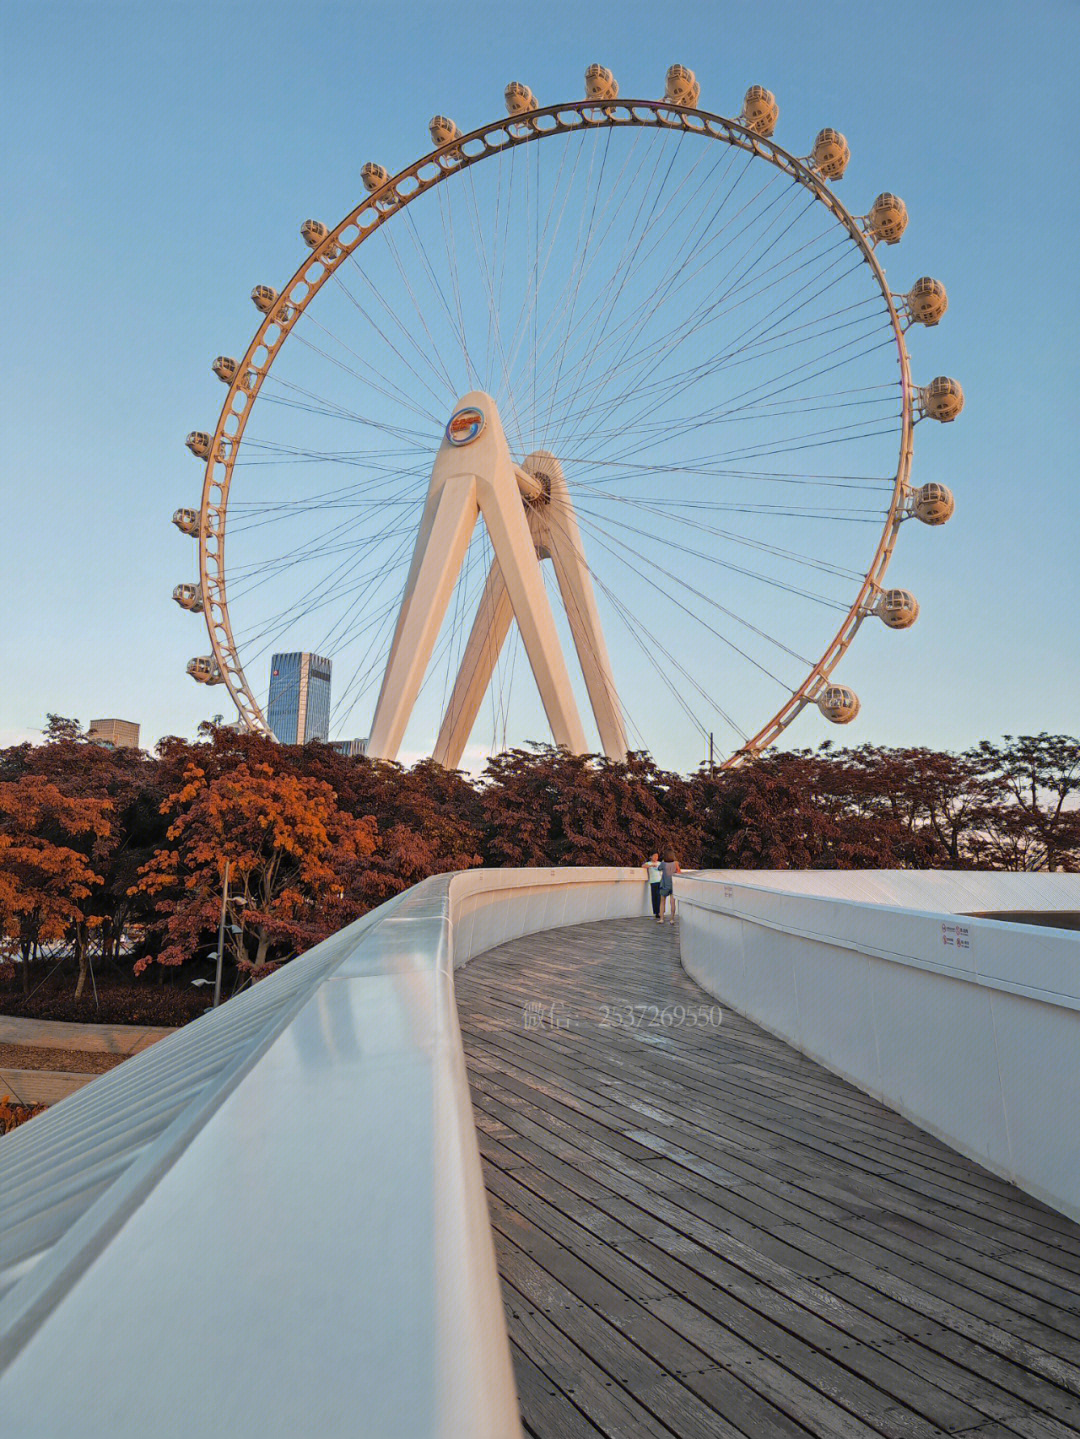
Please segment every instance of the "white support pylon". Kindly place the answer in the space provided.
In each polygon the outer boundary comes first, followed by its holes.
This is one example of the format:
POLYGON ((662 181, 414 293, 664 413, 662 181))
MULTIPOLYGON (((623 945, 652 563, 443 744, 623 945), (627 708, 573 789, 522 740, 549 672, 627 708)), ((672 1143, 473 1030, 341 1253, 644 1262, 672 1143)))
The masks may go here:
POLYGON ((497 558, 492 563, 471 631, 461 661, 458 675, 445 714, 432 758, 446 769, 456 769, 459 765, 508 633, 513 616, 513 609, 497 558))
POLYGON ((538 503, 532 508, 540 553, 550 553, 605 756, 614 760, 625 760, 628 750, 625 727, 597 608, 590 573, 585 558, 579 526, 561 463, 547 451, 535 451, 526 458, 523 467, 528 474, 541 479, 547 503, 538 503))
MULTIPOLYGON (((623 720, 574 509, 560 462, 547 451, 537 451, 528 456, 519 472, 520 482, 535 481, 530 487, 533 502, 527 508, 529 526, 538 558, 551 557, 604 751, 608 759, 625 760, 628 748, 623 720)), ((446 768, 458 768, 514 616, 497 558, 493 561, 432 757, 446 768)))
POLYGON ((556 744, 578 754, 588 751, 551 611, 514 466, 493 398, 481 391, 462 396, 435 459, 427 500, 371 730, 367 753, 376 758, 396 758, 478 516, 482 513, 556 744), (470 428, 468 423, 454 424, 463 414, 479 421, 470 428), (460 429, 460 436, 451 442, 450 432, 460 429))

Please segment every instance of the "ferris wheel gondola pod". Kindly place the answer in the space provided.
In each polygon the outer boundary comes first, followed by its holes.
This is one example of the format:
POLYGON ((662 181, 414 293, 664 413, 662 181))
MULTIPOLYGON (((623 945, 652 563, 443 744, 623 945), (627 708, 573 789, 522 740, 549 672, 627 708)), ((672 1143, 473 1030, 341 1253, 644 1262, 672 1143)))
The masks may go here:
MULTIPOLYGON (((372 162, 362 168, 366 197, 332 229, 318 221, 306 220, 300 231, 311 252, 280 293, 268 286, 257 285, 251 296, 263 319, 241 360, 219 355, 212 368, 228 389, 214 433, 192 432, 187 445, 206 465, 198 522, 199 572, 198 588, 177 601, 205 615, 212 648, 211 665, 188 671, 227 686, 246 727, 270 735, 265 714, 246 675, 229 614, 225 557, 227 514, 234 469, 254 404, 283 346, 320 291, 363 245, 421 196, 492 158, 548 138, 596 130, 649 129, 690 134, 723 143, 782 172, 829 212, 868 267, 886 308, 900 374, 900 440, 896 468, 882 530, 856 595, 825 651, 776 712, 741 743, 727 763, 737 763, 773 743, 805 706, 814 702, 834 722, 847 723, 859 705, 839 702, 829 681, 864 619, 873 613, 886 618, 885 593, 883 583, 902 521, 912 516, 934 525, 951 514, 952 496, 944 486, 911 487, 914 424, 923 417, 952 421, 964 402, 958 383, 941 376, 922 390, 912 383, 905 331, 912 323, 937 324, 948 303, 941 283, 923 276, 906 296, 893 295, 877 256, 877 245, 897 243, 908 221, 903 201, 884 191, 864 216, 854 217, 828 186, 842 175, 850 152, 839 131, 821 130, 810 156, 800 159, 773 141, 778 111, 774 97, 761 86, 751 87, 738 120, 698 109, 699 87, 692 73, 677 65, 670 68, 664 100, 620 100, 616 80, 604 67, 591 66, 586 77, 588 99, 541 108, 527 87, 515 82, 506 91, 508 117, 464 134, 446 117, 436 116, 429 127, 438 147, 394 175, 372 162)), ((910 605, 893 605, 891 627, 904 628, 917 604, 909 595, 910 605)), ((190 511, 177 511, 176 525, 190 533, 190 511)))

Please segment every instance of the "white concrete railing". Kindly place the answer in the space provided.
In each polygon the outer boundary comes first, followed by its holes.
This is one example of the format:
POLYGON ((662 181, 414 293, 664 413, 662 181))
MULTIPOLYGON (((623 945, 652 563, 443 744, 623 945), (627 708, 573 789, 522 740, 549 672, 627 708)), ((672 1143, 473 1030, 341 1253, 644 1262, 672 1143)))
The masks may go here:
POLYGON ((6 1432, 39 1436, 185 1434, 431 1436, 512 1439, 520 1430, 508 1342, 453 993, 452 969, 509 938, 563 925, 650 912, 642 869, 464 871, 417 885, 242 995, 99 1079, 0 1142, 0 1233, 7 1241, 0 1269, 0 1406, 6 1432))
POLYGON ((782 876, 771 876, 768 886, 730 873, 677 877, 683 965, 707 991, 957 1149, 1073 1219, 1080 1217, 1080 933, 782 891, 782 876))

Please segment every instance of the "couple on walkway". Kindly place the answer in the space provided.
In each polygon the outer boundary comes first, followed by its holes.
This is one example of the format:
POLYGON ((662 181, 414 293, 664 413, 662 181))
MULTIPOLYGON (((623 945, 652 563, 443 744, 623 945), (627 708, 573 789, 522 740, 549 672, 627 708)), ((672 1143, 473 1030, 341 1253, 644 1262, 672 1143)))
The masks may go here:
POLYGON ((674 924, 675 918, 675 904, 672 880, 674 875, 680 873, 680 867, 672 851, 668 851, 662 861, 656 851, 646 862, 646 866, 651 893, 653 915, 657 922, 663 923, 666 904, 668 915, 668 922, 674 924))

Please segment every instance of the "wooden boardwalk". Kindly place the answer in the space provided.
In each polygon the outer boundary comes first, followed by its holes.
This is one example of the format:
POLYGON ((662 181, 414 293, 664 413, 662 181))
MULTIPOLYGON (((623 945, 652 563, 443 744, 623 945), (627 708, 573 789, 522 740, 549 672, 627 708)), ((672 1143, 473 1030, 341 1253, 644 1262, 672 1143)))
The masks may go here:
POLYGON ((1080 1228, 954 1152, 730 1010, 716 1026, 712 1001, 680 969, 674 929, 646 919, 582 925, 507 943, 458 972, 456 986, 524 1421, 536 1439, 652 1435, 804 1439, 804 1435, 1063 1439, 1080 1432, 1080 1228))

